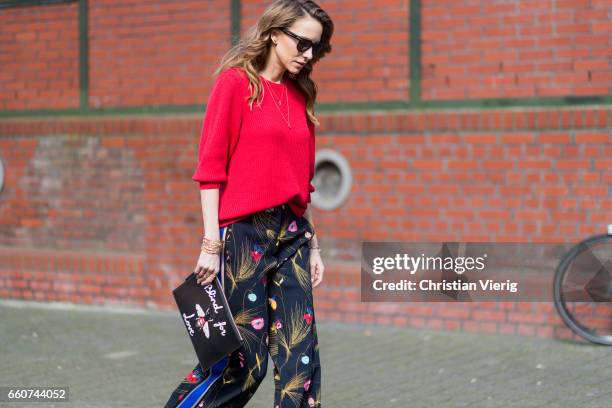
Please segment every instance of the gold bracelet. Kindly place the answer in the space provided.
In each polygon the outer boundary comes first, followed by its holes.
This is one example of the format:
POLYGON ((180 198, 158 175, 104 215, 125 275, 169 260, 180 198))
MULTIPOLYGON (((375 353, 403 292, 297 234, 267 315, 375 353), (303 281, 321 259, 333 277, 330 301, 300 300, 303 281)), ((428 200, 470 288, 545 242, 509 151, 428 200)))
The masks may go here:
POLYGON ((212 240, 205 237, 203 237, 203 241, 201 247, 201 251, 211 254, 218 254, 222 251, 223 245, 223 241, 221 240, 212 240))
POLYGON ((223 245, 223 241, 219 240, 212 240, 205 238, 204 237, 202 244, 204 246, 205 246, 213 248, 221 247, 223 245))
POLYGON ((202 246, 201 248, 201 252, 216 255, 220 254, 222 251, 220 248, 216 249, 208 247, 202 246))

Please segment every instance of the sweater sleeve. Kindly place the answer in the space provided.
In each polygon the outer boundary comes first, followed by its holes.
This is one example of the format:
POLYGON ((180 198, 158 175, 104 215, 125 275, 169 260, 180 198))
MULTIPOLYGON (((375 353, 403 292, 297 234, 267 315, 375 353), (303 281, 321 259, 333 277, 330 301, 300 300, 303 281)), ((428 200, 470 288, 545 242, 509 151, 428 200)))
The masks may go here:
POLYGON ((310 144, 309 149, 310 147, 309 156, 310 165, 309 178, 310 181, 309 186, 309 190, 308 203, 312 202, 311 201, 310 193, 314 192, 316 187, 312 184, 312 180, 314 176, 315 164, 315 129, 314 124, 307 118, 310 135, 310 144))
POLYGON ((242 93, 240 78, 229 68, 218 76, 209 97, 201 131, 198 153, 198 165, 192 177, 193 180, 199 182, 200 189, 218 189, 227 179, 227 166, 229 157, 230 147, 237 139, 242 117, 242 93))

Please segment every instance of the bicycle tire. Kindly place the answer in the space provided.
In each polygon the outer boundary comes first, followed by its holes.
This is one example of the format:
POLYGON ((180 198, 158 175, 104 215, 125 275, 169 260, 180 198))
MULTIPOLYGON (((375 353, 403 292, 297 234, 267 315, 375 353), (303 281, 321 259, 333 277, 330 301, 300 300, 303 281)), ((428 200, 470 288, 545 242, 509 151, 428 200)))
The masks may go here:
POLYGON ((555 307, 562 320, 572 331, 590 342, 603 345, 612 345, 612 335, 604 335, 598 334, 584 325, 570 313, 565 302, 562 287, 562 285, 570 266, 573 262, 579 253, 579 249, 585 245, 609 241, 612 245, 612 235, 607 234, 603 234, 590 237, 577 244, 568 251, 558 264, 555 274, 553 288, 555 307))

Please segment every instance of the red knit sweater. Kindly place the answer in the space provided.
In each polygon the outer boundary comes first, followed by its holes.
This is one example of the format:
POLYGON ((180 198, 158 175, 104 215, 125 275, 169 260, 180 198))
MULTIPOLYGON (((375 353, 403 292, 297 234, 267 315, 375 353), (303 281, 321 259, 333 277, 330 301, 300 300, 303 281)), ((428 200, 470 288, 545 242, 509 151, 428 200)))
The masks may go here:
POLYGON ((242 68, 234 67, 221 72, 215 82, 208 101, 200 138, 198 164, 192 179, 200 183, 200 189, 219 188, 219 227, 224 226, 264 209, 287 203, 291 210, 299 217, 303 215, 310 201, 310 193, 316 191, 311 182, 314 172, 315 132, 313 123, 306 116, 306 100, 299 88, 289 77, 284 76, 280 85, 259 76, 263 82, 263 100, 260 95, 261 106, 254 100, 252 111, 247 100, 250 95, 248 78, 242 68), (287 118, 287 99, 289 104, 289 127, 274 104, 273 96, 269 94, 270 87, 277 102, 282 95, 280 110, 287 118), (283 85, 287 87, 287 97, 283 91, 283 85))

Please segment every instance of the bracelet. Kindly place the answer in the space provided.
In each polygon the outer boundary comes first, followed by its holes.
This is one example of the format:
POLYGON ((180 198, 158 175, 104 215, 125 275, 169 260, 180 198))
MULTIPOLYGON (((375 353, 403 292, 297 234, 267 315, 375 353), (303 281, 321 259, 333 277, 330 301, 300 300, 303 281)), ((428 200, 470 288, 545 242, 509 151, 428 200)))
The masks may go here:
POLYGON ((318 250, 320 251, 320 247, 318 246, 309 246, 309 249, 313 249, 318 250))
POLYGON ((201 247, 201 251, 206 253, 213 254, 219 254, 222 250, 223 245, 223 241, 221 240, 212 240, 205 237, 203 237, 203 241, 201 247))

